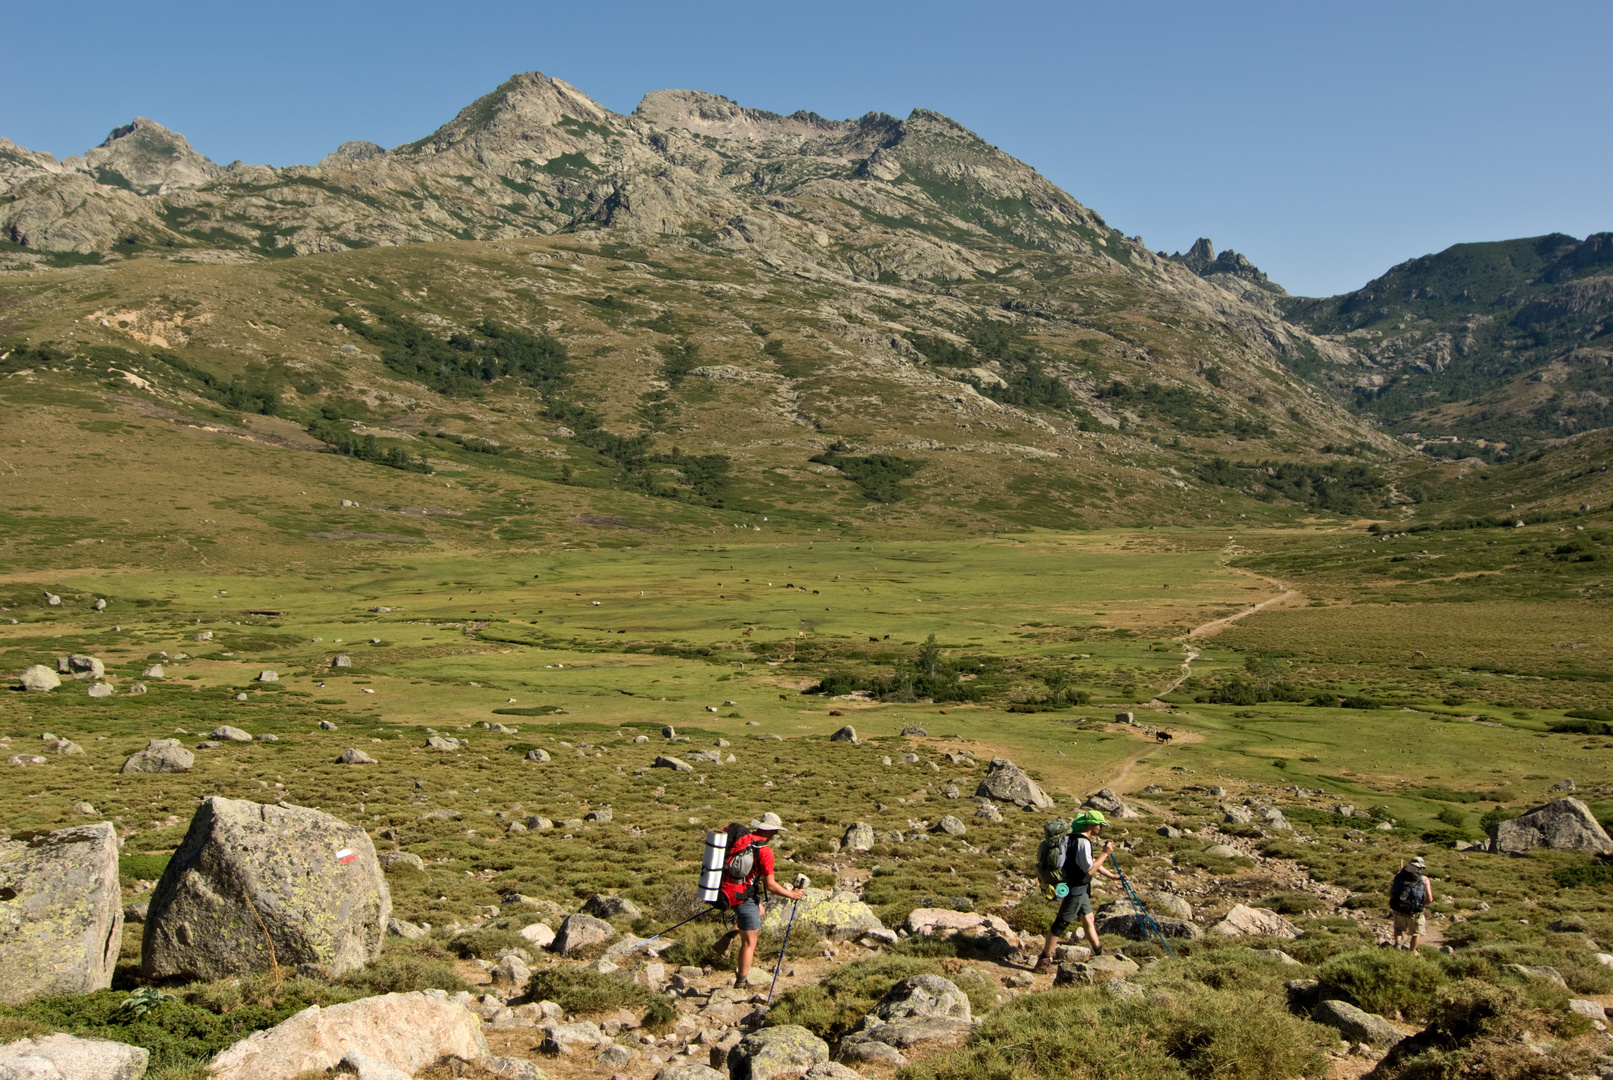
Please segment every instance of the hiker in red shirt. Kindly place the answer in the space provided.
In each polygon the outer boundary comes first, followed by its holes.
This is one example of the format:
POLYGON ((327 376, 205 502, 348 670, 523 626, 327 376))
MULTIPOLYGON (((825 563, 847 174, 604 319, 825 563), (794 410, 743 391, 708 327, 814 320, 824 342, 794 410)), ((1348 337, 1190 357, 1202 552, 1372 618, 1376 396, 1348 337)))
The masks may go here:
POLYGON ((741 942, 735 982, 736 987, 749 987, 749 973, 757 946, 761 921, 760 898, 763 891, 798 901, 805 892, 780 885, 774 877, 775 855, 769 845, 774 836, 783 831, 782 821, 777 814, 769 812, 750 823, 751 832, 741 837, 734 843, 720 887, 736 917, 737 932, 741 942))

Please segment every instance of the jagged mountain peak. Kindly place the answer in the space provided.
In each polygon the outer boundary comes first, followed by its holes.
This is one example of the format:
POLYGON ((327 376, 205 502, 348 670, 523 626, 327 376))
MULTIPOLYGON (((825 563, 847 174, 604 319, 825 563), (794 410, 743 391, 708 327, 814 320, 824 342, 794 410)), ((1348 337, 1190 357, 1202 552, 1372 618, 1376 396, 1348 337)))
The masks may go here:
POLYGON ((618 116, 566 82, 538 72, 517 73, 489 93, 476 99, 430 136, 398 148, 395 152, 422 151, 434 154, 468 142, 476 148, 508 146, 545 137, 568 118, 576 124, 607 124, 618 116))
POLYGON ((1269 280, 1268 276, 1243 255, 1231 249, 1224 250, 1217 256, 1211 239, 1200 237, 1186 254, 1179 252, 1166 257, 1184 266, 1200 277, 1213 280, 1219 277, 1235 278, 1279 295, 1286 295, 1286 291, 1269 280))
POLYGON ((80 157, 67 159, 64 165, 87 173, 104 185, 124 188, 143 194, 200 186, 217 178, 222 170, 211 160, 195 151, 184 136, 149 118, 137 116, 131 123, 114 128, 103 142, 80 157))

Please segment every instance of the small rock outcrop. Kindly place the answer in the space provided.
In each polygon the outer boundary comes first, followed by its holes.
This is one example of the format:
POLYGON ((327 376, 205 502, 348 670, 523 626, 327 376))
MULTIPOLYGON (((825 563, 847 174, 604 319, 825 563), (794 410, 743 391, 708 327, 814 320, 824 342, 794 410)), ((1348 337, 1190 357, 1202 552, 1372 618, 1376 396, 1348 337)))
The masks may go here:
POLYGON ((776 1077, 799 1077, 813 1067, 829 1060, 828 1044, 807 1029, 797 1025, 780 1025, 765 1028, 747 1035, 728 1052, 727 1061, 730 1080, 772 1080, 776 1077))
POLYGON ((432 990, 366 998, 325 1008, 311 1006, 270 1029, 256 1032, 219 1053, 209 1067, 210 1080, 290 1080, 306 1072, 332 1069, 354 1050, 412 1075, 452 1057, 474 1062, 489 1054, 478 1017, 440 991, 432 990))
POLYGON ((868 904, 853 892, 833 892, 823 889, 808 887, 798 904, 775 903, 768 906, 762 919, 762 929, 783 932, 794 908, 797 925, 811 927, 823 936, 837 942, 852 940, 865 936, 891 944, 897 940, 896 935, 885 927, 868 904))
POLYGON ((860 740, 854 727, 850 725, 844 725, 830 736, 830 742, 848 742, 856 745, 860 740))
POLYGON ((665 755, 658 755, 652 763, 652 768, 665 768, 680 772, 694 772, 693 767, 679 758, 665 755))
POLYGON ((994 758, 986 775, 980 782, 976 792, 976 796, 1014 804, 1025 808, 1048 809, 1054 807, 1054 801, 1021 769, 1005 758, 994 758))
POLYGON ((41 996, 88 993, 109 987, 122 940, 123 916, 118 877, 117 838, 112 824, 104 822, 50 832, 25 840, 0 840, 0 981, 0 1004, 19 1005, 41 996))
POLYGON ((143 936, 142 969, 147 978, 215 979, 307 964, 329 970, 333 977, 362 966, 377 955, 391 908, 390 893, 372 844, 364 830, 316 810, 290 806, 268 806, 214 796, 204 800, 153 893, 143 936))
POLYGON ((173 773, 190 771, 194 763, 194 754, 180 744, 177 739, 154 739, 149 741, 147 747, 126 759, 120 771, 125 774, 152 773, 173 773))
POLYGON ((220 742, 227 741, 232 742, 247 743, 252 741, 252 736, 242 729, 228 725, 221 725, 210 732, 208 738, 220 742))
POLYGON ((1136 913, 1125 912, 1107 916, 1098 921, 1097 928, 1101 935, 1117 935, 1135 941, 1150 940, 1157 933, 1167 938, 1196 939, 1202 935, 1201 929, 1190 921, 1161 914, 1146 916, 1136 913))
POLYGON ((582 905, 582 911, 599 919, 627 918, 636 919, 643 915, 642 910, 630 900, 624 897, 601 894, 594 894, 582 905))
POLYGON ((1274 911, 1237 904, 1219 921, 1209 928, 1210 933, 1228 936, 1251 936, 1278 937, 1292 939, 1299 937, 1299 931, 1288 921, 1274 911))
POLYGON ((1406 1036, 1382 1016, 1368 1013, 1349 1003, 1337 1000, 1326 1000, 1319 1003, 1311 1013, 1311 1020, 1335 1028, 1346 1039, 1352 1042, 1362 1043, 1388 1050, 1406 1036))
POLYGON ((1536 808, 1517 818, 1500 823, 1491 830, 1491 851, 1507 854, 1521 854, 1537 846, 1557 850, 1577 850, 1603 854, 1613 854, 1613 841, 1584 803, 1576 798, 1561 798, 1536 808))
POLYGON ((349 748, 336 758, 337 763, 353 765, 376 764, 376 759, 360 749, 354 748, 349 748))
POLYGON ((140 1080, 145 1076, 150 1052, 145 1048, 97 1038, 89 1038, 57 1033, 35 1039, 26 1038, 0 1047, 0 1078, 22 1080, 140 1080))
POLYGON ((967 1039, 972 1030, 972 1015, 967 996, 951 981, 938 975, 922 974, 902 980, 893 986, 864 1019, 860 1027, 843 1041, 843 1045, 876 1042, 904 1051, 917 1047, 936 1048, 958 1044, 967 1039))
POLYGON ((603 943, 615 934, 615 930, 609 923, 591 915, 578 913, 568 916, 562 921, 553 941, 553 950, 562 955, 570 955, 587 946, 603 943))
POLYGON ((36 692, 46 692, 56 689, 62 684, 58 674, 45 665, 35 664, 24 669, 20 677, 20 684, 23 691, 36 692))
POLYGON ((875 832, 871 825, 863 822, 853 822, 846 827, 841 843, 841 852, 865 852, 871 849, 875 842, 875 832))

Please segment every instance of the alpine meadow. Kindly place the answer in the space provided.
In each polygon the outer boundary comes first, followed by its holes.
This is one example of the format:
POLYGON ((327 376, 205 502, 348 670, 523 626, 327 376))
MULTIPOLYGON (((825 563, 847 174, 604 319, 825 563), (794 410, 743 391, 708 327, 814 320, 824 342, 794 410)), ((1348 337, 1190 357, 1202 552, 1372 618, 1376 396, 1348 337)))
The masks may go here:
POLYGON ((1236 251, 1156 252, 945 115, 779 116, 698 91, 656 91, 624 116, 556 78, 517 74, 427 136, 393 148, 348 141, 315 166, 218 165, 148 118, 63 161, 0 138, 0 826, 0 1076, 44 1080, 599 1079, 660 1080, 1586 1080, 1613 1074, 1613 477, 1613 233, 1473 243, 1408 261, 1342 297, 1294 297, 1236 251), (736 822, 759 846, 760 933, 748 980, 734 915, 700 894, 707 839, 736 822))

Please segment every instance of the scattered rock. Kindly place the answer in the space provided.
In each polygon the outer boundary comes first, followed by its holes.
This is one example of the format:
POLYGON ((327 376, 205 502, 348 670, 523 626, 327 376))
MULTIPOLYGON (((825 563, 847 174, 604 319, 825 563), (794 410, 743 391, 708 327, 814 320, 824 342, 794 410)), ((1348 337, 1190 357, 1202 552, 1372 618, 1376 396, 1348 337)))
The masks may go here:
POLYGON ((337 726, 334 722, 327 720, 321 720, 318 725, 319 729, 327 731, 333 731, 337 730, 337 726))
POLYGON ((830 742, 847 742, 855 744, 860 742, 856 731, 854 727, 850 725, 844 725, 830 736, 830 742))
POLYGON ((638 919, 644 914, 636 904, 624 897, 601 894, 594 894, 584 904, 581 911, 598 918, 607 920, 617 918, 638 919))
POLYGON ((353 1050, 412 1074, 453 1057, 473 1061, 486 1057, 489 1051, 476 1016, 439 990, 380 995, 328 1007, 310 1006, 269 1030, 256 1032, 218 1054, 209 1067, 209 1080, 292 1080, 305 1072, 331 1069, 353 1050))
POLYGON ((584 820, 590 822, 607 823, 613 820, 613 810, 609 807, 605 807, 590 811, 584 815, 584 820))
POLYGON ((875 834, 871 825, 863 822, 854 822, 846 827, 841 843, 841 852, 865 852, 871 849, 875 842, 875 834))
POLYGON ((1246 807, 1234 805, 1226 805, 1221 808, 1223 813, 1223 823, 1241 825, 1251 824, 1253 820, 1253 812, 1246 807))
POLYGON ((901 980, 888 991, 862 1023, 843 1043, 878 1042, 906 1051, 916 1047, 937 1047, 955 1045, 965 1040, 972 1030, 972 1016, 967 996, 950 980, 931 974, 922 974, 901 980))
POLYGON ((409 940, 416 940, 428 936, 429 930, 424 926, 407 921, 389 917, 386 924, 387 934, 409 940))
POLYGON ((279 741, 277 736, 271 733, 260 733, 255 737, 257 742, 271 743, 279 741))
POLYGON ((1157 835, 1170 839, 1176 839, 1181 837, 1181 831, 1169 825, 1162 825, 1156 831, 1157 835))
POLYGON ((504 1080, 548 1080, 547 1075, 533 1062, 520 1058, 495 1056, 481 1058, 476 1064, 482 1069, 504 1080))
POLYGON ((145 1076, 150 1052, 145 1048, 97 1038, 87 1038, 57 1033, 36 1039, 24 1039, 0 1047, 0 1078, 20 1080, 140 1080, 145 1076))
POLYGON ((545 750, 541 748, 533 748, 527 752, 524 759, 536 763, 548 763, 551 759, 550 754, 545 750))
POLYGON ((568 916, 561 923, 553 943, 553 950, 562 955, 569 955, 587 946, 605 942, 615 934, 614 928, 607 922, 589 915, 580 913, 568 916))
POLYGON ((1087 798, 1083 805, 1089 808, 1098 810, 1107 815, 1111 815, 1121 818, 1135 818, 1140 816, 1137 812, 1128 807, 1111 789, 1105 788, 1094 793, 1087 798))
POLYGON ((1000 811, 995 804, 988 801, 984 801, 977 808, 976 817, 984 819, 991 822, 1001 822, 1003 819, 1000 811))
POLYGON ((844 1042, 840 1049, 840 1056, 845 1060, 897 1067, 904 1066, 909 1063, 907 1057, 894 1047, 885 1043, 871 1040, 863 1042, 844 1042))
POLYGON ((926 729, 920 726, 912 725, 902 727, 900 734, 905 737, 927 737, 928 733, 926 729))
POLYGON ((539 831, 547 831, 554 828, 554 824, 552 820, 542 816, 534 815, 526 818, 526 824, 529 829, 539 831))
POLYGON ((59 739, 47 744, 49 751, 60 756, 77 756, 86 754, 83 748, 71 740, 59 739))
POLYGON ((997 916, 945 908, 919 908, 909 913, 904 925, 910 934, 946 938, 960 932, 974 932, 974 936, 985 934, 995 934, 1009 940, 1016 948, 1019 943, 1017 935, 1004 920, 997 916))
POLYGON ((666 768, 681 772, 693 773, 694 768, 686 762, 678 758, 659 754, 652 763, 652 768, 666 768))
POLYGON ((850 892, 836 892, 808 887, 799 903, 773 903, 768 906, 762 919, 762 929, 783 932, 794 908, 797 925, 814 929, 824 937, 837 942, 853 940, 866 936, 893 945, 897 940, 896 934, 885 927, 872 910, 857 894, 850 892))
POLYGON ((173 773, 190 771, 194 763, 194 753, 181 746, 178 739, 149 739, 147 747, 127 758, 119 772, 126 774, 145 773, 173 773))
POLYGON ((98 658, 83 654, 73 654, 66 658, 68 662, 65 670, 73 673, 76 679, 85 680, 98 680, 104 678, 105 670, 103 662, 98 658))
POLYGON ((110 684, 102 682, 98 682, 90 685, 86 691, 87 696, 98 699, 110 697, 115 693, 114 689, 110 684))
POLYGON ((461 741, 455 738, 436 735, 428 737, 425 744, 426 748, 437 751, 458 751, 461 747, 461 741))
POLYGON ((662 735, 664 738, 671 739, 676 738, 676 732, 674 726, 670 725, 665 725, 662 730, 662 735))
POLYGON ((165 671, 163 665, 159 664, 152 664, 143 669, 140 677, 150 679, 163 679, 165 676, 165 671))
POLYGON ((1608 1018, 1604 1008, 1600 1003, 1586 999, 1571 999, 1569 1003, 1569 1011, 1596 1021, 1606 1022, 1608 1018))
POLYGON ((1225 844, 1214 844, 1205 849, 1205 854, 1220 858, 1231 859, 1245 857, 1243 852, 1236 848, 1225 844))
POLYGON ((123 914, 118 879, 117 837, 112 823, 103 822, 54 831, 27 839, 0 840, 0 939, 0 1004, 19 1005, 41 996, 89 993, 109 987, 122 939, 123 914))
POLYGON ((1054 807, 1054 801, 1022 770, 1005 758, 994 758, 986 775, 981 781, 976 792, 977 796, 1039 809, 1048 809, 1054 807))
POLYGON ((48 759, 40 755, 22 754, 14 754, 8 760, 8 764, 15 766, 49 765, 48 759))
POLYGON ((354 1070, 358 1080, 414 1080, 409 1074, 385 1062, 355 1050, 347 1053, 342 1060, 342 1064, 354 1070))
POLYGON ((267 669, 262 669, 255 680, 261 683, 276 683, 280 680, 277 672, 267 669))
POLYGON ((363 965, 377 955, 391 906, 390 894, 370 838, 363 830, 316 810, 286 805, 270 806, 213 796, 203 801, 153 893, 142 946, 142 970, 147 978, 215 979, 269 970, 272 960, 285 968, 309 963, 329 970, 333 978, 363 965))
POLYGON ((829 1061, 828 1044, 805 1028, 797 1025, 780 1025, 762 1029, 745 1036, 728 1054, 727 1061, 730 1080, 771 1080, 775 1077, 798 1077, 814 1066, 829 1061))
POLYGON ((1112 934, 1136 941, 1152 940, 1156 932, 1166 938, 1197 939, 1202 935, 1201 929, 1190 921, 1163 915, 1144 916, 1136 913, 1121 913, 1108 916, 1098 921, 1097 928, 1101 936, 1112 934))
POLYGON ((351 656, 343 653, 332 658, 330 662, 330 667, 334 669, 339 668, 350 668, 352 664, 351 656))
POLYGON ((655 1074, 654 1080, 728 1080, 727 1073, 698 1063, 680 1064, 667 1064, 655 1074))
POLYGON ((241 743, 250 743, 253 737, 242 729, 228 725, 221 725, 208 734, 208 738, 217 741, 227 741, 241 743))
POLYGON ((1566 986, 1566 981, 1560 972, 1554 967, 1542 965, 1533 965, 1511 964, 1510 968, 1517 973, 1528 977, 1556 983, 1560 985, 1566 986))
POLYGON ((1502 822, 1491 831, 1491 851, 1508 854, 1521 854, 1535 847, 1543 847, 1558 850, 1578 850, 1613 855, 1613 842, 1585 804, 1576 798, 1562 798, 1536 808, 1517 818, 1502 822))
POLYGON ((336 759, 337 763, 353 765, 376 764, 376 759, 358 748, 348 748, 336 759))
POLYGON ((1103 983, 1113 978, 1123 978, 1138 971, 1139 967, 1135 962, 1120 956, 1103 955, 1089 958, 1083 961, 1061 963, 1056 970, 1054 982, 1056 986, 1071 984, 1082 985, 1103 983))
POLYGON ((1299 937, 1299 931, 1279 914, 1268 909, 1251 908, 1238 903, 1221 920, 1210 927, 1208 932, 1229 936, 1260 936, 1293 939, 1299 937))
POLYGON ((592 1049, 610 1041, 597 1025, 591 1022, 582 1021, 549 1027, 541 1048, 543 1052, 566 1056, 580 1049, 592 1049))
POLYGON ((1383 1049, 1391 1048, 1406 1036, 1380 1015, 1368 1013, 1346 1002, 1337 1000, 1323 1000, 1313 1010, 1311 1016, 1312 1021, 1335 1028, 1345 1038, 1353 1042, 1364 1043, 1383 1049))
POLYGON ((949 814, 942 817, 936 826, 937 830, 952 836, 962 836, 967 833, 967 829, 963 822, 955 816, 949 814))
POLYGON ((551 947, 556 937, 555 933, 547 924, 539 922, 523 927, 519 932, 520 936, 539 948, 546 949, 551 947))

